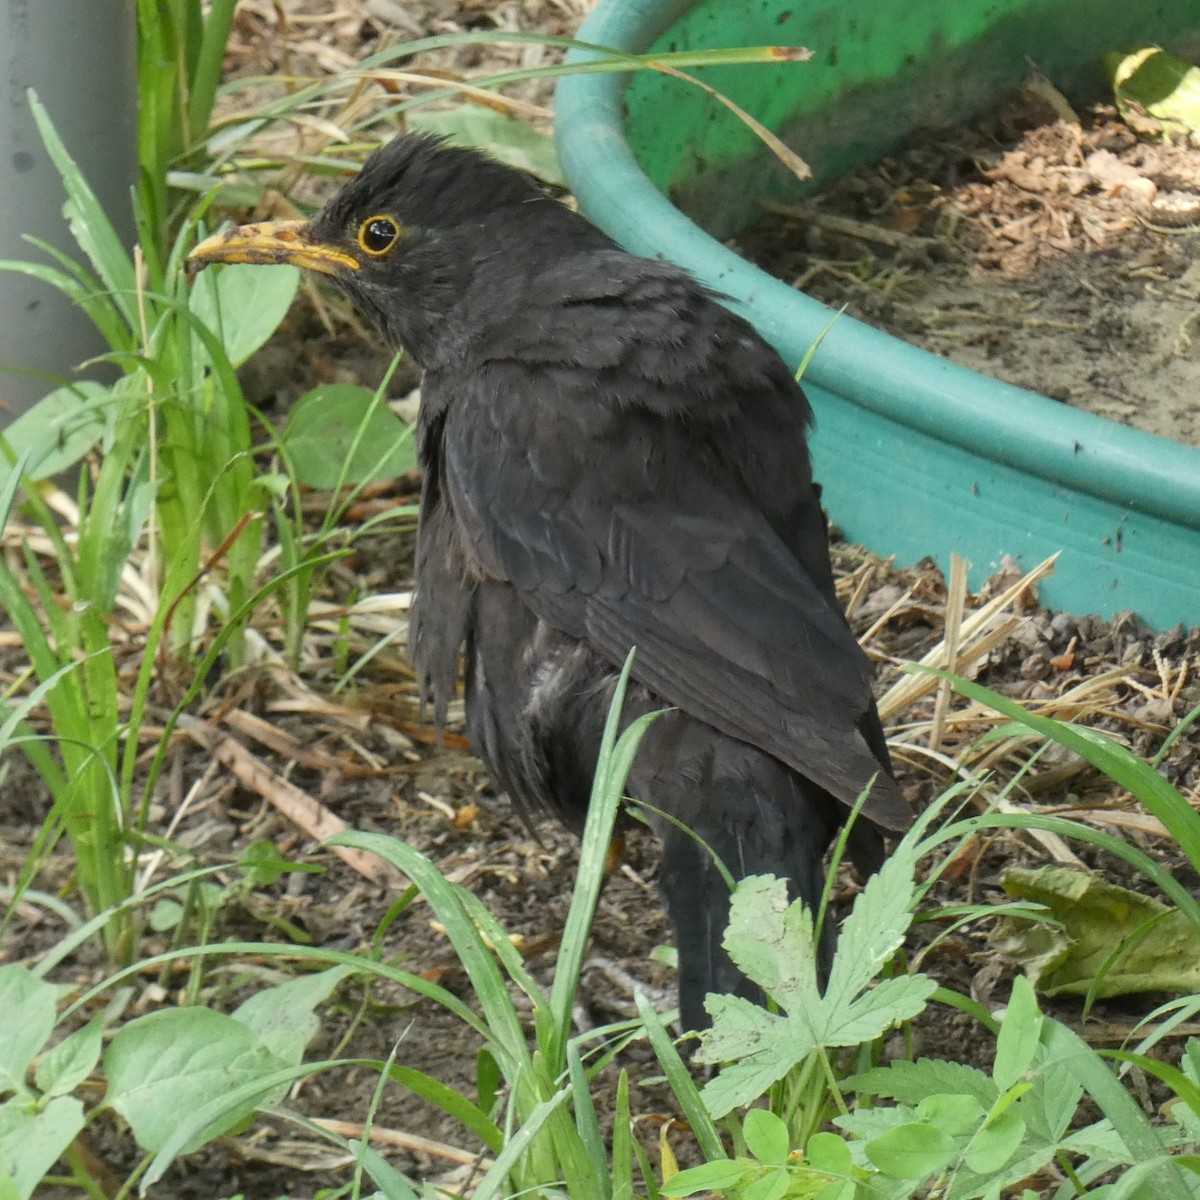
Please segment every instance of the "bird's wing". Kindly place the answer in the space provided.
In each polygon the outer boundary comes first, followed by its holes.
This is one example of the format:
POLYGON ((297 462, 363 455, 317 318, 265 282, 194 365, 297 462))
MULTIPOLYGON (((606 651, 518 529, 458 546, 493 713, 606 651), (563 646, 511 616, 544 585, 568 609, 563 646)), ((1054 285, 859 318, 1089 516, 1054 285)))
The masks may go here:
POLYGON ((636 646, 633 675, 667 702, 775 756, 850 805, 874 775, 879 777, 863 812, 883 827, 904 828, 911 815, 858 728, 871 707, 870 666, 842 617, 746 497, 711 477, 693 446, 694 432, 644 411, 614 409, 594 396, 553 394, 553 375, 543 371, 518 393, 482 371, 461 382, 445 427, 445 485, 465 540, 483 573, 513 584, 537 616, 590 644, 616 665, 636 646))

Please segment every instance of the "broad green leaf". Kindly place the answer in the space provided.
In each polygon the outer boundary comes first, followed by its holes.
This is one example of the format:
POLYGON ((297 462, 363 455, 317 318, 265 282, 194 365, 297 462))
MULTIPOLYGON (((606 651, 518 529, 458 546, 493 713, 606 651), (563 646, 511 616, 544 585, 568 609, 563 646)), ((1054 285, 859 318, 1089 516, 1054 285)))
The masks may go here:
POLYGON ((464 104, 441 110, 410 110, 405 121, 412 129, 441 136, 454 145, 481 150, 501 162, 533 175, 547 183, 563 188, 565 181, 551 136, 505 114, 477 104, 464 104))
POLYGON ((893 1106, 859 1107, 847 1113, 834 1117, 831 1121, 838 1129, 851 1136, 853 1141, 866 1143, 873 1140, 899 1127, 918 1121, 916 1110, 906 1104, 893 1106))
POLYGON ((42 1049, 52 1032, 55 1022, 56 989, 50 984, 36 977, 26 967, 17 964, 0 967, 0 1013, 4 1014, 0 1027, 0 1094, 24 1090, 27 1072, 34 1058, 42 1049))
POLYGON ((321 972, 302 976, 254 994, 234 1011, 233 1018, 251 1030, 263 1046, 285 1064, 296 1065, 302 1061, 305 1049, 320 1027, 320 1022, 315 1012, 316 1006, 326 1000, 340 982, 354 972, 348 966, 337 966, 321 972))
POLYGON ((983 1112, 989 1110, 998 1098, 999 1090, 991 1078, 974 1067, 949 1061, 921 1058, 914 1061, 899 1060, 887 1066, 873 1068, 848 1078, 843 1086, 857 1093, 865 1093, 915 1106, 928 1096, 940 1093, 969 1095, 983 1112))
POLYGON ((301 397, 292 408, 282 438, 300 484, 327 491, 342 483, 352 485, 400 475, 415 467, 415 450, 412 432, 385 404, 374 402, 374 393, 366 388, 344 384, 321 385, 301 397), (353 449, 354 455, 347 468, 342 467, 353 449))
POLYGON ((787 1191, 790 1183, 790 1173, 782 1167, 764 1174, 739 1190, 741 1200, 780 1200, 787 1191))
POLYGON ((710 1113, 717 1117, 740 1105, 748 1105, 817 1046, 850 1046, 874 1039, 891 1026, 920 1013, 936 988, 936 982, 922 975, 899 976, 855 995, 869 984, 878 965, 893 953, 911 914, 897 917, 891 905, 911 900, 912 857, 898 850, 881 875, 895 862, 900 865, 873 891, 878 875, 860 895, 841 935, 825 997, 818 991, 812 921, 802 902, 788 903, 785 883, 770 876, 749 877, 738 884, 731 901, 730 921, 723 943, 737 966, 786 1012, 782 1017, 733 997, 709 996, 705 1005, 714 1019, 696 1055, 699 1062, 728 1064, 704 1087, 703 1096, 710 1113), (843 965, 843 957, 857 955, 869 965, 843 965), (883 928, 873 936, 868 931, 869 919, 876 919, 883 928))
POLYGON ((1037 869, 1011 868, 1003 875, 1002 883, 1010 897, 1036 901, 1051 911, 1059 926, 1004 918, 997 931, 997 948, 1023 965, 1033 986, 1047 996, 1093 994, 1108 997, 1147 991, 1190 993, 1200 991, 1200 933, 1184 914, 1151 897, 1124 888, 1093 875, 1067 868, 1046 867, 1037 869))
POLYGON ((853 1200, 857 1192, 855 1181, 851 1179, 836 1180, 826 1185, 814 1194, 813 1200, 853 1200))
MULTIPOLYGON (((1113 1126, 1134 1161, 1150 1161, 1161 1157, 1165 1146, 1163 1133, 1152 1124, 1138 1103, 1099 1055, 1072 1030, 1057 1021, 1046 1018, 1043 1040, 1047 1062, 1055 1064, 1073 1076, 1084 1088, 1113 1126)), ((1177 1172, 1161 1172, 1159 1182, 1163 1185, 1159 1200, 1187 1195, 1177 1184, 1181 1182, 1177 1172)))
POLYGON ((964 1153, 964 1162, 969 1169, 981 1175, 993 1174, 1003 1169, 1015 1155, 1027 1130, 1025 1124, 1015 1112, 1008 1112, 1002 1117, 978 1132, 964 1153))
POLYGON ((685 1197, 701 1191, 718 1191, 736 1185, 755 1169, 745 1161, 715 1160, 679 1172, 663 1185, 661 1194, 676 1197, 685 1197))
MULTIPOLYGON (((93 381, 82 380, 74 384, 55 389, 14 420, 3 431, 4 440, 18 457, 28 450, 29 456, 26 472, 34 479, 46 479, 72 466, 100 442, 107 426, 112 398, 109 389, 93 381)), ((6 478, 11 469, 6 458, 0 457, 0 477, 6 478)))
POLYGON ((782 1163, 786 1161, 791 1148, 787 1125, 780 1117, 766 1109, 753 1109, 747 1113, 743 1122, 743 1134, 747 1147, 753 1155, 763 1163, 782 1163))
POLYGON ((835 1134, 827 1132, 818 1132, 810 1138, 806 1148, 805 1160, 813 1169, 837 1175, 849 1175, 853 1167, 852 1153, 844 1139, 835 1134))
POLYGON ((1032 1065, 1037 1052, 1042 1026, 1042 1019, 1031 984, 1023 977, 1017 977, 1013 983, 1010 999, 998 1036, 993 1072, 993 1077, 1000 1091, 1006 1091, 1018 1081, 1032 1065))
POLYGON ((894 1179, 919 1180, 934 1174, 951 1162, 957 1155, 957 1145, 952 1138, 935 1127, 924 1123, 909 1123, 892 1129, 867 1143, 865 1150, 868 1160, 884 1174, 894 1179))
POLYGON ((1032 1135, 1047 1145, 1057 1145, 1072 1124, 1084 1091, 1076 1079, 1056 1062, 1046 1061, 1043 1055, 1032 1090, 1022 1103, 1021 1110, 1032 1135))
POLYGON ((73 1141, 84 1125, 84 1111, 81 1102, 73 1096, 56 1096, 43 1107, 35 1108, 14 1099, 0 1106, 0 1173, 6 1172, 20 1200, 29 1200, 38 1190, 43 1178, 73 1141))
POLYGON ((159 898, 151 908, 149 918, 149 927, 155 931, 161 933, 177 928, 184 917, 185 911, 184 907, 176 898, 168 896, 159 898))
POLYGON ((102 1048, 103 1014, 97 1014, 87 1024, 71 1033, 44 1055, 36 1070, 35 1079, 38 1088, 45 1095, 65 1095, 71 1092, 90 1075, 99 1061, 102 1048))
POLYGON ((230 264, 208 268, 199 274, 190 291, 189 306, 194 315, 218 335, 232 366, 240 366, 271 337, 286 316, 298 288, 301 271, 292 265, 280 264, 268 270, 251 264, 230 264))
MULTIPOLYGON (((183 1114, 194 1112, 237 1089, 287 1066, 264 1046, 250 1029, 233 1018, 207 1008, 193 1007, 162 1011, 133 1020, 118 1031, 105 1056, 105 1070, 110 1083, 105 1102, 128 1121, 141 1148, 155 1153, 166 1145, 183 1114)), ((263 1094, 234 1106, 189 1141, 181 1152, 188 1153, 232 1128, 254 1112, 269 1090, 264 1088, 263 1094)))

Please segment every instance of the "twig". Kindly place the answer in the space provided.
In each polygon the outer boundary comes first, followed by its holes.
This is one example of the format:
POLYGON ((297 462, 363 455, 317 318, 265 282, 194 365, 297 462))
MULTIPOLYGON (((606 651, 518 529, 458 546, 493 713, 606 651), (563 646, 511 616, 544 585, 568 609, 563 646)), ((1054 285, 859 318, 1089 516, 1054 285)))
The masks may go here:
MULTIPOLYGON (((448 1144, 405 1132, 372 1125, 369 1136, 372 1142, 419 1152, 465 1166, 478 1166, 485 1170, 494 1165, 492 1160, 448 1144)), ((345 1138, 361 1138, 366 1130, 364 1124, 326 1118, 316 1118, 313 1123, 345 1138)))
MULTIPOLYGON (((957 663, 967 587, 966 560, 956 553, 952 553, 945 617, 945 632, 944 636, 945 660, 950 663, 957 663)), ((933 719, 930 731, 930 745, 935 748, 941 745, 945 722, 951 695, 951 685, 949 680, 942 680, 937 692, 933 719)))
POLYGON ((762 202, 762 207, 770 212, 821 228, 829 232, 851 237, 897 250, 925 250, 940 244, 937 239, 911 234, 813 208, 767 199, 762 202))
MULTIPOLYGON (((222 733, 210 723, 187 714, 181 714, 178 721, 180 730, 209 752, 232 772, 242 786, 260 795, 306 833, 321 842, 349 828, 344 821, 295 785, 277 775, 232 738, 222 733)), ((393 886, 402 886, 404 882, 398 872, 372 855, 347 847, 334 847, 333 852, 355 871, 372 882, 385 882, 393 886)))

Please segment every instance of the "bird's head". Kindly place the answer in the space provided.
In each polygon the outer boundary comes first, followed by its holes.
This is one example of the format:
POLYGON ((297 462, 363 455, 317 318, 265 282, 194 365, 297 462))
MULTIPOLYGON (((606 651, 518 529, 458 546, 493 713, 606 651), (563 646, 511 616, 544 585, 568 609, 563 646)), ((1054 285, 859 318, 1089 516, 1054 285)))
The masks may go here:
POLYGON ((211 263, 291 264, 327 275, 382 331, 426 365, 450 347, 462 322, 460 315, 479 267, 536 226, 537 214, 555 220, 550 210, 566 211, 523 175, 476 152, 453 147, 428 137, 405 133, 373 154, 359 173, 310 221, 282 221, 246 225, 211 236, 191 251, 190 260, 201 267, 211 263))

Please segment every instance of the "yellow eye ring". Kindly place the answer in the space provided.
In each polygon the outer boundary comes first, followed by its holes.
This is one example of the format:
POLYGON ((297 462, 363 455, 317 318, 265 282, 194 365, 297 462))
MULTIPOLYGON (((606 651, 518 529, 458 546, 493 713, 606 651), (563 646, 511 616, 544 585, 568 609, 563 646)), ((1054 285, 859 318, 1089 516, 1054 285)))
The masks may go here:
POLYGON ((365 253, 373 257, 381 257, 390 251, 400 235, 400 228, 393 219, 385 215, 377 215, 368 218, 361 224, 358 235, 358 244, 365 253))

